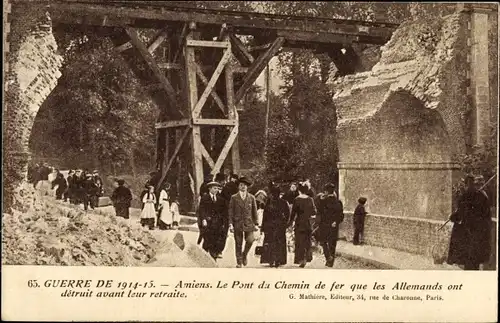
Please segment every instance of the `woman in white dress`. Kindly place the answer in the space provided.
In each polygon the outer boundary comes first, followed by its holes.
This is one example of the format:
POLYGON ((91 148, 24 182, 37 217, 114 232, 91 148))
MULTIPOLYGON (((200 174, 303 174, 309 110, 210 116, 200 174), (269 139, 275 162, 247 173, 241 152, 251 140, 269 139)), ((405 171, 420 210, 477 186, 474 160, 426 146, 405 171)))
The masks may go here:
POLYGON ((170 185, 167 183, 161 191, 159 197, 159 204, 160 214, 158 223, 158 227, 162 230, 170 229, 173 223, 172 214, 170 204, 170 197, 169 195, 170 185))
POLYGON ((142 202, 144 203, 144 207, 142 210, 140 218, 141 224, 143 227, 146 226, 151 230, 153 230, 155 226, 156 218, 156 212, 155 208, 156 202, 156 197, 154 191, 154 186, 149 186, 148 193, 143 196, 142 202))
POLYGON ((176 198, 172 198, 171 208, 172 220, 172 226, 174 229, 178 228, 180 222, 179 203, 177 199, 176 198))

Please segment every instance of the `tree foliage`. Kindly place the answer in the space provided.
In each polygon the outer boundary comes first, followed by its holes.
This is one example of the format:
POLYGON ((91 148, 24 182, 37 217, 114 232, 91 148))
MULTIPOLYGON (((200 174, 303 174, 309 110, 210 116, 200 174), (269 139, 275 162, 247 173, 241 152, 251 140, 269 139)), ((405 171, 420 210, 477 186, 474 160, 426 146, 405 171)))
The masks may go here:
POLYGON ((274 97, 270 124, 269 141, 269 148, 267 154, 267 172, 269 177, 278 181, 286 181, 308 177, 318 184, 336 180, 338 153, 336 138, 336 113, 332 98, 332 93, 317 75, 306 73, 295 76, 293 85, 285 89, 286 101, 274 97))
MULTIPOLYGON (((148 160, 154 151, 154 122, 157 109, 133 73, 124 61, 112 51, 112 46, 106 38, 89 37, 80 37, 69 46, 65 54, 67 62, 57 86, 40 112, 43 116, 43 110, 50 110, 53 117, 53 128, 43 139, 50 142, 52 138, 61 138, 56 145, 42 146, 45 152, 49 151, 55 156, 64 156, 67 160, 80 165, 68 165, 83 167, 101 167, 109 170, 120 169, 133 163, 136 156, 148 160)), ((32 140, 32 146, 35 151, 40 150, 38 136, 43 130, 35 124, 32 140)))

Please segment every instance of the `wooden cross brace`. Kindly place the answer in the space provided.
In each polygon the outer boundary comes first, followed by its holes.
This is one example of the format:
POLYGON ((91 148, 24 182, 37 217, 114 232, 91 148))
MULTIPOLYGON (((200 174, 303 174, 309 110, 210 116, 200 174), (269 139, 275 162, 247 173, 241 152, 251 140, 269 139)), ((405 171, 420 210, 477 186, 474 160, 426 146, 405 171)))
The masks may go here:
MULTIPOLYGON (((166 77, 163 72, 159 67, 151 53, 146 46, 140 39, 137 30, 128 26, 125 30, 128 35, 130 39, 131 44, 136 47, 143 58, 155 76, 159 81, 173 107, 178 107, 176 93, 174 89, 169 81, 166 77)), ((184 115, 180 109, 176 109, 177 113, 184 117, 184 115)))
POLYGON ((168 161, 166 166, 163 171, 160 180, 156 185, 157 185, 156 189, 159 190, 161 185, 165 179, 168 172, 179 152, 192 128, 190 127, 186 127, 183 132, 179 140, 176 145, 176 146, 172 155, 168 161))
POLYGON ((244 97, 246 93, 256 80, 263 70, 269 63, 269 62, 278 52, 281 48, 285 41, 285 37, 278 37, 269 48, 256 59, 252 64, 248 70, 244 77, 242 86, 237 90, 235 97, 235 105, 244 97))
POLYGON ((217 47, 224 48, 224 52, 222 57, 208 83, 205 83, 207 79, 203 73, 199 64, 195 63, 196 73, 197 75, 206 86, 202 94, 198 100, 192 112, 192 118, 194 119, 199 118, 202 109, 209 95, 212 95, 220 108, 224 111, 224 106, 221 101, 216 94, 214 90, 215 85, 226 65, 230 60, 232 55, 230 42, 199 41, 191 40, 187 40, 187 46, 217 47))

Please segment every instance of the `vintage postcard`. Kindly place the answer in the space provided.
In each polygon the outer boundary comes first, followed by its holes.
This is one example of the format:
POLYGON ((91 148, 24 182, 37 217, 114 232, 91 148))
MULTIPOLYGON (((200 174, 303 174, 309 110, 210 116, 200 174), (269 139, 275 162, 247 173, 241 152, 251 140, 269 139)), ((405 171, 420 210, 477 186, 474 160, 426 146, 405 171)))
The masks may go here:
POLYGON ((498 3, 192 1, 3 0, 3 80, 2 319, 34 321, 144 321, 413 322, 495 322, 497 317, 498 147, 498 3))

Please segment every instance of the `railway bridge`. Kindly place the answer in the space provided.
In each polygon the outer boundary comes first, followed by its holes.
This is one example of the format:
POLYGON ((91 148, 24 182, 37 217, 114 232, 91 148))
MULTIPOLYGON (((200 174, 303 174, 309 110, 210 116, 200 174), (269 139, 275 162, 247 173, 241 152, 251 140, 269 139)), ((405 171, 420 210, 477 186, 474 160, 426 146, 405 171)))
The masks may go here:
MULTIPOLYGON (((415 57, 420 51, 416 47, 412 57, 397 59, 390 58, 404 43, 408 51, 419 39, 405 39, 405 31, 414 29, 413 25, 192 8, 175 1, 97 1, 83 0, 28 1, 28 0, 4 1, 4 12, 9 13, 9 22, 4 20, 4 45, 10 46, 4 70, 5 92, 4 117, 4 195, 9 206, 9 197, 26 175, 26 166, 29 159, 28 142, 36 111, 57 84, 63 59, 56 49, 69 44, 61 42, 59 35, 78 31, 91 32, 111 39, 117 55, 122 55, 158 103, 156 158, 163 182, 168 176, 189 178, 185 182, 191 182, 190 200, 195 203, 204 174, 217 174, 223 168, 239 171, 238 108, 246 93, 270 61, 283 49, 308 48, 320 53, 327 53, 343 77, 337 81, 335 99, 339 109, 340 192, 348 207, 352 209, 359 193, 367 194, 375 212, 392 216, 388 218, 373 218, 380 223, 379 237, 385 237, 382 242, 373 234, 373 243, 398 246, 398 239, 386 239, 392 233, 380 234, 390 221, 404 235, 404 226, 422 226, 425 238, 434 239, 432 231, 437 224, 431 221, 442 221, 452 208, 451 186, 456 179, 454 158, 475 144, 482 144, 488 135, 489 126, 497 117, 498 106, 488 72, 491 70, 488 32, 492 17, 498 16, 497 4, 454 5, 455 14, 437 26, 440 36, 424 58, 415 57), (354 44, 384 45, 382 58, 372 71, 355 74, 358 57, 351 46, 354 44), (148 42, 141 38, 139 29, 155 30, 156 35, 148 42), (428 219, 430 222, 407 223, 404 218, 428 219), (250 37, 251 47, 242 42, 240 36, 250 37), (370 154, 368 142, 379 141, 370 154), (364 188, 360 186, 360 178, 369 179, 364 188), (161 48, 166 55, 157 55, 161 48), (417 187, 403 194, 406 188, 417 187), (136 64, 138 56, 143 65, 136 64), (425 185, 411 184, 425 182, 425 185)), ((407 242, 415 249, 418 241, 407 242)), ((420 254, 429 250, 417 250, 420 254)))
MULTIPOLYGON (((38 12, 33 12, 32 1, 13 1, 15 12, 25 12, 27 22, 13 13, 11 30, 16 31, 16 37, 11 37, 11 52, 9 58, 15 68, 7 75, 8 79, 21 62, 15 59, 49 60, 41 67, 52 73, 48 80, 37 78, 31 68, 29 72, 34 76, 26 86, 21 74, 18 81, 25 92, 17 95, 19 100, 33 90, 36 97, 27 98, 30 117, 23 129, 9 128, 16 135, 9 136, 12 160, 23 164, 27 161, 26 148, 32 122, 38 107, 56 84, 61 59, 56 52, 57 40, 40 46, 52 46, 53 51, 42 57, 40 51, 29 57, 16 57, 16 52, 41 42, 20 33, 32 31, 27 23, 33 23, 38 33, 34 38, 74 32, 78 30, 95 33, 112 39, 117 55, 123 55, 154 97, 160 109, 157 125, 157 164, 162 176, 160 183, 173 171, 188 174, 194 184, 193 201, 197 201, 197 193, 206 173, 217 174, 226 163, 237 173, 240 167, 238 147, 238 106, 248 90, 272 58, 284 48, 306 48, 328 53, 343 76, 353 72, 356 59, 350 43, 383 44, 389 40, 397 24, 267 14, 188 8, 180 2, 160 1, 49 1, 44 8, 37 2, 38 12), (142 28, 153 29, 158 33, 150 43, 144 43, 137 31, 142 28), (240 41, 240 35, 250 37, 254 40, 250 49, 240 41), (148 68, 142 70, 132 58, 138 55, 148 68), (154 53, 164 47, 169 52, 162 58, 154 53)), ((8 124, 19 124, 19 118, 27 117, 18 106, 10 110, 7 100, 8 124)), ((8 82, 9 92, 14 94, 14 87, 8 82)))

